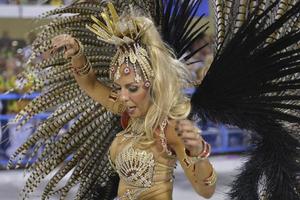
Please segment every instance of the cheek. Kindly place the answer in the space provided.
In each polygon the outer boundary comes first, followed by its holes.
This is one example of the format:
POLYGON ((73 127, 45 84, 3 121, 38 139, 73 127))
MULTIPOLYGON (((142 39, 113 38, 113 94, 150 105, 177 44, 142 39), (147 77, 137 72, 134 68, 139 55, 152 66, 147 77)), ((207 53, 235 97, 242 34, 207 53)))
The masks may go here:
POLYGON ((138 106, 145 106, 145 104, 148 104, 150 98, 150 94, 149 96, 148 91, 143 91, 143 92, 132 95, 132 101, 138 106))

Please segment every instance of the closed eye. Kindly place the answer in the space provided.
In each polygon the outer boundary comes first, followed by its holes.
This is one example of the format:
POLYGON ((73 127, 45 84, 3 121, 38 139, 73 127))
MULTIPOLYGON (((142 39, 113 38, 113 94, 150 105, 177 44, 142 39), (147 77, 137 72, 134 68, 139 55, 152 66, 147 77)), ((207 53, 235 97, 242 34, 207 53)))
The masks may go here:
POLYGON ((140 88, 137 86, 131 86, 128 88, 129 92, 135 92, 140 88))

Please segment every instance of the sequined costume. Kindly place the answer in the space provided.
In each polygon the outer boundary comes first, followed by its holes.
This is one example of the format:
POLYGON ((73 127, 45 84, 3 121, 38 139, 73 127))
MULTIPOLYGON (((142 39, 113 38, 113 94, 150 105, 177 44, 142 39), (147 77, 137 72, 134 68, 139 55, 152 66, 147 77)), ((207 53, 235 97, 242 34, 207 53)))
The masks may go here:
MULTIPOLYGON (((158 152, 154 147, 146 150, 142 150, 134 146, 133 138, 126 138, 126 133, 121 133, 123 134, 118 135, 116 140, 114 142, 118 144, 118 149, 116 152, 117 155, 115 159, 112 163, 115 167, 114 167, 118 173, 121 179, 120 183, 122 190, 119 190, 118 194, 120 199, 160 199, 158 198, 170 199, 172 198, 173 180, 173 172, 175 165, 176 160, 175 156, 170 156, 165 153, 158 152), (122 187, 122 185, 126 185, 126 188, 122 187), (163 197, 161 196, 163 193, 163 197)), ((111 145, 114 146, 114 143, 111 145)))

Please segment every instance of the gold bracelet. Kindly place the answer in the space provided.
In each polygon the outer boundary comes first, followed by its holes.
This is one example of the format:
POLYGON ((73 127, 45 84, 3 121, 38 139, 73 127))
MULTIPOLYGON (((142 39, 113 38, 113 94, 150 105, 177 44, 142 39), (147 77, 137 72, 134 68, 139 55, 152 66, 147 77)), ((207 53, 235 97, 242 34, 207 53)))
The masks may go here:
POLYGON ((214 169, 214 167, 210 176, 203 180, 204 184, 208 186, 212 186, 216 183, 217 179, 217 176, 215 170, 214 169))
POLYGON ((85 64, 82 68, 76 69, 75 70, 78 75, 87 75, 90 71, 92 67, 90 62, 87 58, 86 60, 86 63, 85 64))

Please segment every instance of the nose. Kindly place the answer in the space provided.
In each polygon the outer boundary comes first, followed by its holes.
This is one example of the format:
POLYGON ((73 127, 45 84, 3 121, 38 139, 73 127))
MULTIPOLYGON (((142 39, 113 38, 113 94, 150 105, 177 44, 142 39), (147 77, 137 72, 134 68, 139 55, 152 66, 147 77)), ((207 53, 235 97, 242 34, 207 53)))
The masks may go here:
POLYGON ((126 89, 122 88, 120 91, 120 100, 125 102, 129 100, 128 91, 126 89))

